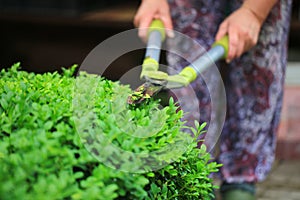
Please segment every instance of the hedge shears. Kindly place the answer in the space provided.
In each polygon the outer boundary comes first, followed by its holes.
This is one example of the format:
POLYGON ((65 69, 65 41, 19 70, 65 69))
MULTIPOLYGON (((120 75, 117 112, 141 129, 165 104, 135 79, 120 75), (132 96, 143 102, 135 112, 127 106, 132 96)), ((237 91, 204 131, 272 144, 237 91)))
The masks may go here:
POLYGON ((210 49, 203 55, 198 58, 189 65, 183 68, 179 73, 174 75, 170 75, 167 73, 159 70, 159 61, 161 50, 162 43, 164 42, 166 36, 163 24, 161 20, 153 20, 148 30, 148 37, 145 55, 142 65, 142 70, 140 76, 140 78, 145 80, 145 83, 138 87, 127 99, 127 103, 135 105, 140 103, 156 94, 165 88, 171 89, 176 88, 185 87, 195 80, 199 74, 214 64, 218 60, 226 58, 228 53, 228 36, 224 37, 218 41, 214 42, 210 49))

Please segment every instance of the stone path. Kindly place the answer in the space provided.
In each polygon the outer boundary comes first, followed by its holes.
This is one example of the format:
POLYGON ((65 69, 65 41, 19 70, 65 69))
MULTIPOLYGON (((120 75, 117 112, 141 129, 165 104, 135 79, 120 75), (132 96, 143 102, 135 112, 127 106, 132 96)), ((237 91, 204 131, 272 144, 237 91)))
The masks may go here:
MULTIPOLYGON (((274 164, 273 169, 265 181, 257 185, 257 200, 300 200, 300 160, 277 160, 274 164)), ((215 184, 219 185, 219 181, 215 179, 215 184)), ((217 200, 221 200, 217 192, 217 200)))
POLYGON ((272 171, 266 180, 258 185, 258 190, 257 192, 258 200, 300 200, 300 160, 280 160, 275 163, 272 171))

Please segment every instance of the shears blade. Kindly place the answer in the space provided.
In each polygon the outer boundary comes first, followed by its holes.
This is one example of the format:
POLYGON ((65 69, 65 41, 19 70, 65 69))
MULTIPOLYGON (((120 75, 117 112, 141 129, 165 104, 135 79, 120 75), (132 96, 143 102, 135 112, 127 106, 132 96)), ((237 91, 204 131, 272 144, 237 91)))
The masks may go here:
POLYGON ((127 99, 127 103, 130 105, 136 105, 140 104, 148 99, 152 98, 152 97, 158 93, 166 86, 167 82, 166 80, 159 80, 146 78, 146 82, 140 86, 136 89, 135 89, 133 93, 129 95, 127 99))

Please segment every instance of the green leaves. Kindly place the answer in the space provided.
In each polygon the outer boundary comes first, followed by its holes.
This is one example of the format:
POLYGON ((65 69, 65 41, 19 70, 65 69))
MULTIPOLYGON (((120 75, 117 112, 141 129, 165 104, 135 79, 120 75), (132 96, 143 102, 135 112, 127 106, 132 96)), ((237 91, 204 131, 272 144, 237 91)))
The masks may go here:
MULTIPOLYGON (((149 99, 148 103, 142 105, 137 108, 127 106, 127 95, 133 92, 128 87, 116 82, 111 82, 93 74, 81 73, 77 78, 73 77, 76 65, 69 69, 64 69, 62 74, 56 73, 34 74, 18 70, 21 64, 17 63, 8 70, 1 70, 0 75, 0 192, 1 199, 130 199, 181 199, 206 198, 212 192, 213 186, 208 176, 212 172, 218 171, 219 164, 210 161, 210 157, 204 146, 198 149, 194 148, 198 142, 182 131, 183 125, 181 118, 184 113, 180 111, 172 98, 169 102, 169 106, 159 109, 159 102, 149 99), (163 165, 153 171, 152 164, 157 162, 163 165), (131 170, 138 173, 130 173, 120 170, 122 168, 131 170), (110 161, 108 163, 99 161, 110 161)), ((195 135, 202 134, 204 125, 196 124, 197 129, 192 129, 195 135)))

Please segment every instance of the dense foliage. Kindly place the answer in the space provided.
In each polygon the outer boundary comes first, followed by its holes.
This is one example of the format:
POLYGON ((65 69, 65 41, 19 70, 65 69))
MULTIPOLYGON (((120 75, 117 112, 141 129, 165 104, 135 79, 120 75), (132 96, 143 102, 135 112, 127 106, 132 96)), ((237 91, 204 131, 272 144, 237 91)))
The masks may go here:
MULTIPOLYGON (((219 164, 210 161, 210 157, 203 144, 200 148, 196 148, 197 142, 187 134, 182 132, 183 124, 180 120, 183 113, 178 111, 177 107, 171 99, 169 106, 160 109, 157 101, 151 100, 146 104, 139 107, 127 107, 125 98, 132 92, 128 87, 116 82, 112 82, 95 75, 83 73, 77 77, 73 77, 74 67, 64 70, 63 74, 55 73, 35 74, 19 70, 19 64, 15 64, 11 69, 1 71, 0 76, 0 198, 4 200, 17 199, 27 200, 36 199, 106 199, 209 199, 212 194, 213 186, 209 174, 218 170, 219 164)), ((197 123, 198 130, 193 130, 196 136, 201 133, 202 127, 197 123)))

